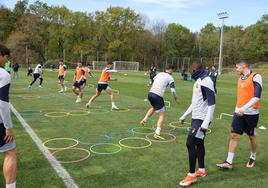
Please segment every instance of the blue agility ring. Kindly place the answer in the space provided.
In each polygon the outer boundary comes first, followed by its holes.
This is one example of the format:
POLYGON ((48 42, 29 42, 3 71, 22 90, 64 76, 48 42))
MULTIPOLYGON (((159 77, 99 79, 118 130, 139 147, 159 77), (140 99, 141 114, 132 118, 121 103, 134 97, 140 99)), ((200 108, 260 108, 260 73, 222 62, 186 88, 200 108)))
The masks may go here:
POLYGON ((122 137, 120 138, 112 136, 113 133, 128 133, 128 134, 127 138, 128 137, 130 137, 134 136, 134 132, 133 131, 125 130, 112 130, 114 131, 107 132, 106 135, 109 139, 118 140, 122 140, 120 139, 126 138, 126 137, 122 137))
POLYGON ((109 137, 106 136, 108 135, 98 134, 82 134, 81 136, 80 134, 77 138, 77 140, 80 144, 89 145, 94 144, 98 144, 107 143, 109 141, 109 137), (80 140, 83 138, 91 138, 94 137, 98 137, 96 138, 101 137, 103 138, 103 141, 101 142, 85 142, 80 140))

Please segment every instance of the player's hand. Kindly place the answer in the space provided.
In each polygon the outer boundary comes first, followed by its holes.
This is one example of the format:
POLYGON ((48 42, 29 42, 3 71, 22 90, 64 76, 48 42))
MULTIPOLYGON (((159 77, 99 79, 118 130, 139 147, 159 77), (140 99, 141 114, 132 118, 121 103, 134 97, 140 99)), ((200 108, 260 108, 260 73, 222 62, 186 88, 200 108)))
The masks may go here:
POLYGON ((179 104, 180 104, 179 99, 178 101, 177 97, 174 98, 176 103, 179 104))
POLYGON ((202 127, 200 129, 201 133, 202 132, 204 133, 208 130, 202 127))
POLYGON ((244 115, 244 111, 243 111, 239 109, 238 112, 235 113, 239 116, 243 116, 244 115))
POLYGON ((179 117, 179 122, 182 124, 184 124, 185 120, 185 118, 181 117, 180 119, 179 117))
POLYGON ((12 128, 8 128, 10 129, 6 129, 6 135, 4 139, 5 142, 8 143, 12 143, 15 137, 14 133, 12 128))

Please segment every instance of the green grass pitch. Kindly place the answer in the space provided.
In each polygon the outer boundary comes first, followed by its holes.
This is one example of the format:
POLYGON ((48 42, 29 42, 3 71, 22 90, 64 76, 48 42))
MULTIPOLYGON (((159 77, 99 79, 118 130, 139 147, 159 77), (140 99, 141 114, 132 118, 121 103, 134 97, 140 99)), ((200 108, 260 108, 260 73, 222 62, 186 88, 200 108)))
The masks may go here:
MULTIPOLYGON (((76 138, 83 134, 102 134, 115 130, 129 130, 139 126, 139 122, 144 116, 150 105, 144 101, 148 92, 148 77, 142 72, 121 72, 111 75, 119 80, 109 83, 112 88, 120 91, 120 94, 115 96, 118 107, 130 110, 125 112, 110 112, 111 105, 109 96, 104 92, 93 104, 94 108, 90 114, 85 113, 77 117, 77 111, 84 111, 86 102, 95 92, 96 87, 100 72, 93 72, 97 77, 88 79, 86 83, 95 85, 95 87, 85 87, 85 93, 82 103, 76 104, 74 95, 71 91, 73 71, 68 69, 67 76, 67 84, 68 90, 65 95, 58 93, 57 72, 45 71, 43 88, 38 88, 38 81, 31 89, 27 88, 33 77, 26 77, 25 71, 20 71, 20 78, 12 80, 10 95, 10 101, 40 138, 43 142, 52 138, 76 138), (74 112, 76 116, 68 116, 60 118, 50 117, 44 115, 49 112, 62 112, 74 112)), ((187 133, 183 130, 176 130, 171 132, 177 137, 176 141, 168 143, 153 143, 151 147, 143 149, 131 149, 123 148, 119 153, 111 155, 95 155, 91 158, 83 162, 63 165, 80 188, 170 188, 179 187, 179 182, 186 174, 188 170, 188 157, 185 144, 187 133)), ((262 188, 268 185, 268 130, 258 130, 258 147, 256 167, 248 170, 245 166, 250 153, 249 146, 249 140, 245 134, 241 137, 234 161, 234 169, 229 171, 220 170, 214 165, 225 160, 228 146, 231 117, 225 117, 220 120, 216 119, 222 112, 231 114, 235 108, 237 75, 226 74, 218 78, 217 87, 218 91, 214 119, 210 127, 213 132, 206 137, 206 165, 208 176, 200 179, 191 187, 200 187, 223 188, 230 187, 241 188, 247 187, 262 188)), ((15 128, 18 153, 18 164, 17 187, 28 188, 44 187, 49 188, 64 187, 63 183, 33 142, 14 115, 12 115, 13 123, 15 128)), ((171 108, 167 108, 165 122, 166 127, 171 121, 177 121, 180 116, 187 108, 190 103, 192 91, 193 82, 181 81, 178 73, 174 73, 177 93, 180 101, 179 105, 174 104, 168 88, 164 99, 171 102, 171 108)), ((268 123, 267 93, 268 84, 268 77, 263 77, 264 87, 259 125, 267 127, 268 123)), ((86 155, 80 151, 68 151, 56 154, 58 160, 71 160, 81 158, 86 155)), ((74 142, 68 141, 49 143, 50 147, 63 147, 74 142)), ((157 115, 155 114, 146 125, 149 129, 156 123, 157 115)), ((113 151, 112 145, 96 148, 100 152, 113 151)), ((101 138, 84 138, 84 142, 102 142, 101 138)), ((140 141, 125 141, 124 143, 132 145, 138 145, 147 144, 140 141)), ((128 137, 129 133, 112 133, 116 137, 128 137)), ((79 144, 77 147, 89 149, 90 145, 79 144)), ((111 140, 110 143, 118 144, 118 140, 111 140)), ((4 186, 3 181, 0 181, 0 187, 4 186)), ((138 138, 145 135, 138 134, 138 138)))

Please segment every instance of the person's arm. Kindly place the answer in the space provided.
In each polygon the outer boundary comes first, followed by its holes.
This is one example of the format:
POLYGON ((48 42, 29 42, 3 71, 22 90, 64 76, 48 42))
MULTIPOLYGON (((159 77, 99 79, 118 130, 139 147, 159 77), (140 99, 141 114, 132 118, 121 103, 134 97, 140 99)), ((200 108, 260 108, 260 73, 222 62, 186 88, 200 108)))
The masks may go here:
POLYGON ((119 71, 115 70, 105 70, 105 72, 111 73, 115 73, 119 71))
POLYGON ((254 89, 254 97, 252 97, 250 101, 239 109, 238 111, 238 115, 243 115, 245 111, 251 107, 257 102, 260 100, 262 92, 262 79, 261 75, 257 74, 253 77, 254 89))
POLYGON ((207 100, 208 106, 208 108, 207 113, 203 122, 201 126, 201 130, 204 131, 206 131, 207 130, 209 125, 213 118, 213 114, 215 109, 215 93, 214 84, 212 80, 208 77, 204 79, 201 84, 201 89, 204 101, 205 100, 207 100))
POLYGON ((179 119, 182 124, 184 123, 184 122, 187 118, 192 112, 193 108, 192 110, 192 103, 185 112, 179 119))
POLYGON ((4 139, 6 142, 7 143, 11 143, 14 139, 13 127, 10 114, 9 103, 9 94, 10 80, 10 76, 9 78, 5 78, 4 82, 4 86, 0 88, 0 115, 3 122, 4 126, 6 129, 6 135, 4 139))
POLYGON ((176 102, 177 103, 178 103, 177 96, 175 88, 175 84, 173 79, 169 84, 171 93, 173 97, 176 102))

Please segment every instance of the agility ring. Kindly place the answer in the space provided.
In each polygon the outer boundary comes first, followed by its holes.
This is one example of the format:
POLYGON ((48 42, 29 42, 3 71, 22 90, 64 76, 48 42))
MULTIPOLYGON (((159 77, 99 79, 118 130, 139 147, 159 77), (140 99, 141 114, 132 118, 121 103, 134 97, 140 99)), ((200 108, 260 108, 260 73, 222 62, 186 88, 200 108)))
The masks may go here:
POLYGON ((67 148, 65 149, 57 150, 51 153, 51 154, 59 163, 68 164, 72 163, 76 163, 86 160, 90 157, 92 156, 90 152, 90 151, 87 150, 83 148, 67 148), (83 151, 88 154, 86 156, 82 158, 77 160, 65 161, 60 161, 56 159, 55 154, 57 153, 66 151, 67 150, 73 150, 78 151, 76 150, 83 151))
POLYGON ((62 150, 72 148, 78 145, 79 142, 77 142, 79 141, 72 138, 52 138, 54 139, 50 139, 44 142, 43 145, 45 147, 48 149, 53 150, 62 150), (75 142, 74 144, 66 147, 49 147, 48 148, 47 143, 55 141, 59 141, 57 140, 67 140, 75 142))
MULTIPOLYGON (((161 131, 166 132, 170 132, 175 130, 177 128, 174 126, 169 126, 163 125, 163 128, 162 126, 161 131), (167 129, 168 126, 170 129, 167 129)), ((155 125, 151 128, 154 130, 156 130, 157 126, 155 125)))
POLYGON ((111 110, 100 108, 89 108, 89 112, 92 114, 100 114, 109 113, 110 111, 111 110))
POLYGON ((153 133, 155 131, 151 128, 145 127, 137 127, 130 130, 135 134, 142 134, 146 135, 150 133, 153 133), (144 130, 151 131, 149 132, 142 132, 138 130, 142 129, 144 130))
POLYGON ((95 154, 104 155, 108 155, 115 154, 121 151, 122 149, 122 147, 120 145, 111 143, 97 143, 99 144, 95 144, 90 147, 90 151, 95 154), (103 146, 101 145, 108 145, 116 147, 117 149, 111 152, 98 152, 92 148, 95 148, 99 146, 103 146))
POLYGON ((142 149, 150 147, 152 144, 153 143, 149 140, 145 138, 137 137, 126 137, 128 138, 121 139, 119 142, 119 144, 123 147, 131 149, 142 149), (121 143, 125 141, 126 140, 142 140, 146 142, 148 142, 148 144, 143 146, 132 146, 121 143))
POLYGON ((33 95, 33 96, 29 95, 30 96, 21 96, 22 99, 37 99, 42 97, 35 95, 33 95))
POLYGON ((94 144, 98 144, 107 143, 108 141, 108 136, 101 134, 83 134, 77 137, 77 141, 81 144, 88 145, 94 144), (93 138, 93 137, 97 138, 101 138, 104 140, 100 142, 92 142, 80 141, 84 138, 93 138))
POLYGON ((167 135, 171 137, 171 139, 167 140, 157 140, 153 138, 151 138, 149 137, 155 133, 150 134, 146 135, 146 139, 147 139, 153 142, 166 143, 172 142, 176 140, 176 136, 172 134, 168 133, 163 133, 160 135, 167 135))
POLYGON ((67 112, 49 112, 44 115, 47 117, 52 117, 56 118, 68 116, 70 114, 67 112), (57 115, 54 115, 55 114, 57 115))
POLYGON ((106 133, 106 134, 109 139, 117 140, 121 140, 122 139, 126 137, 124 137, 118 138, 114 136, 111 135, 114 133, 128 133, 128 135, 127 137, 135 136, 134 135, 133 131, 125 130, 114 130, 112 131, 106 133))
POLYGON ((89 114, 91 112, 87 111, 70 111, 68 115, 73 116, 85 116, 89 114))
POLYGON ((124 108, 122 109, 115 110, 111 109, 112 112, 127 112, 131 110, 128 108, 124 108))
MULTIPOLYGON (((210 134, 212 132, 211 129, 208 128, 206 131, 206 134, 210 134)), ((190 131, 191 127, 188 127, 187 130, 190 131)))
POLYGON ((184 122, 184 124, 181 124, 177 121, 172 121, 174 122, 170 122, 169 125, 170 126, 177 128, 188 128, 186 127, 184 126, 186 125, 190 125, 192 124, 188 122, 184 122))

